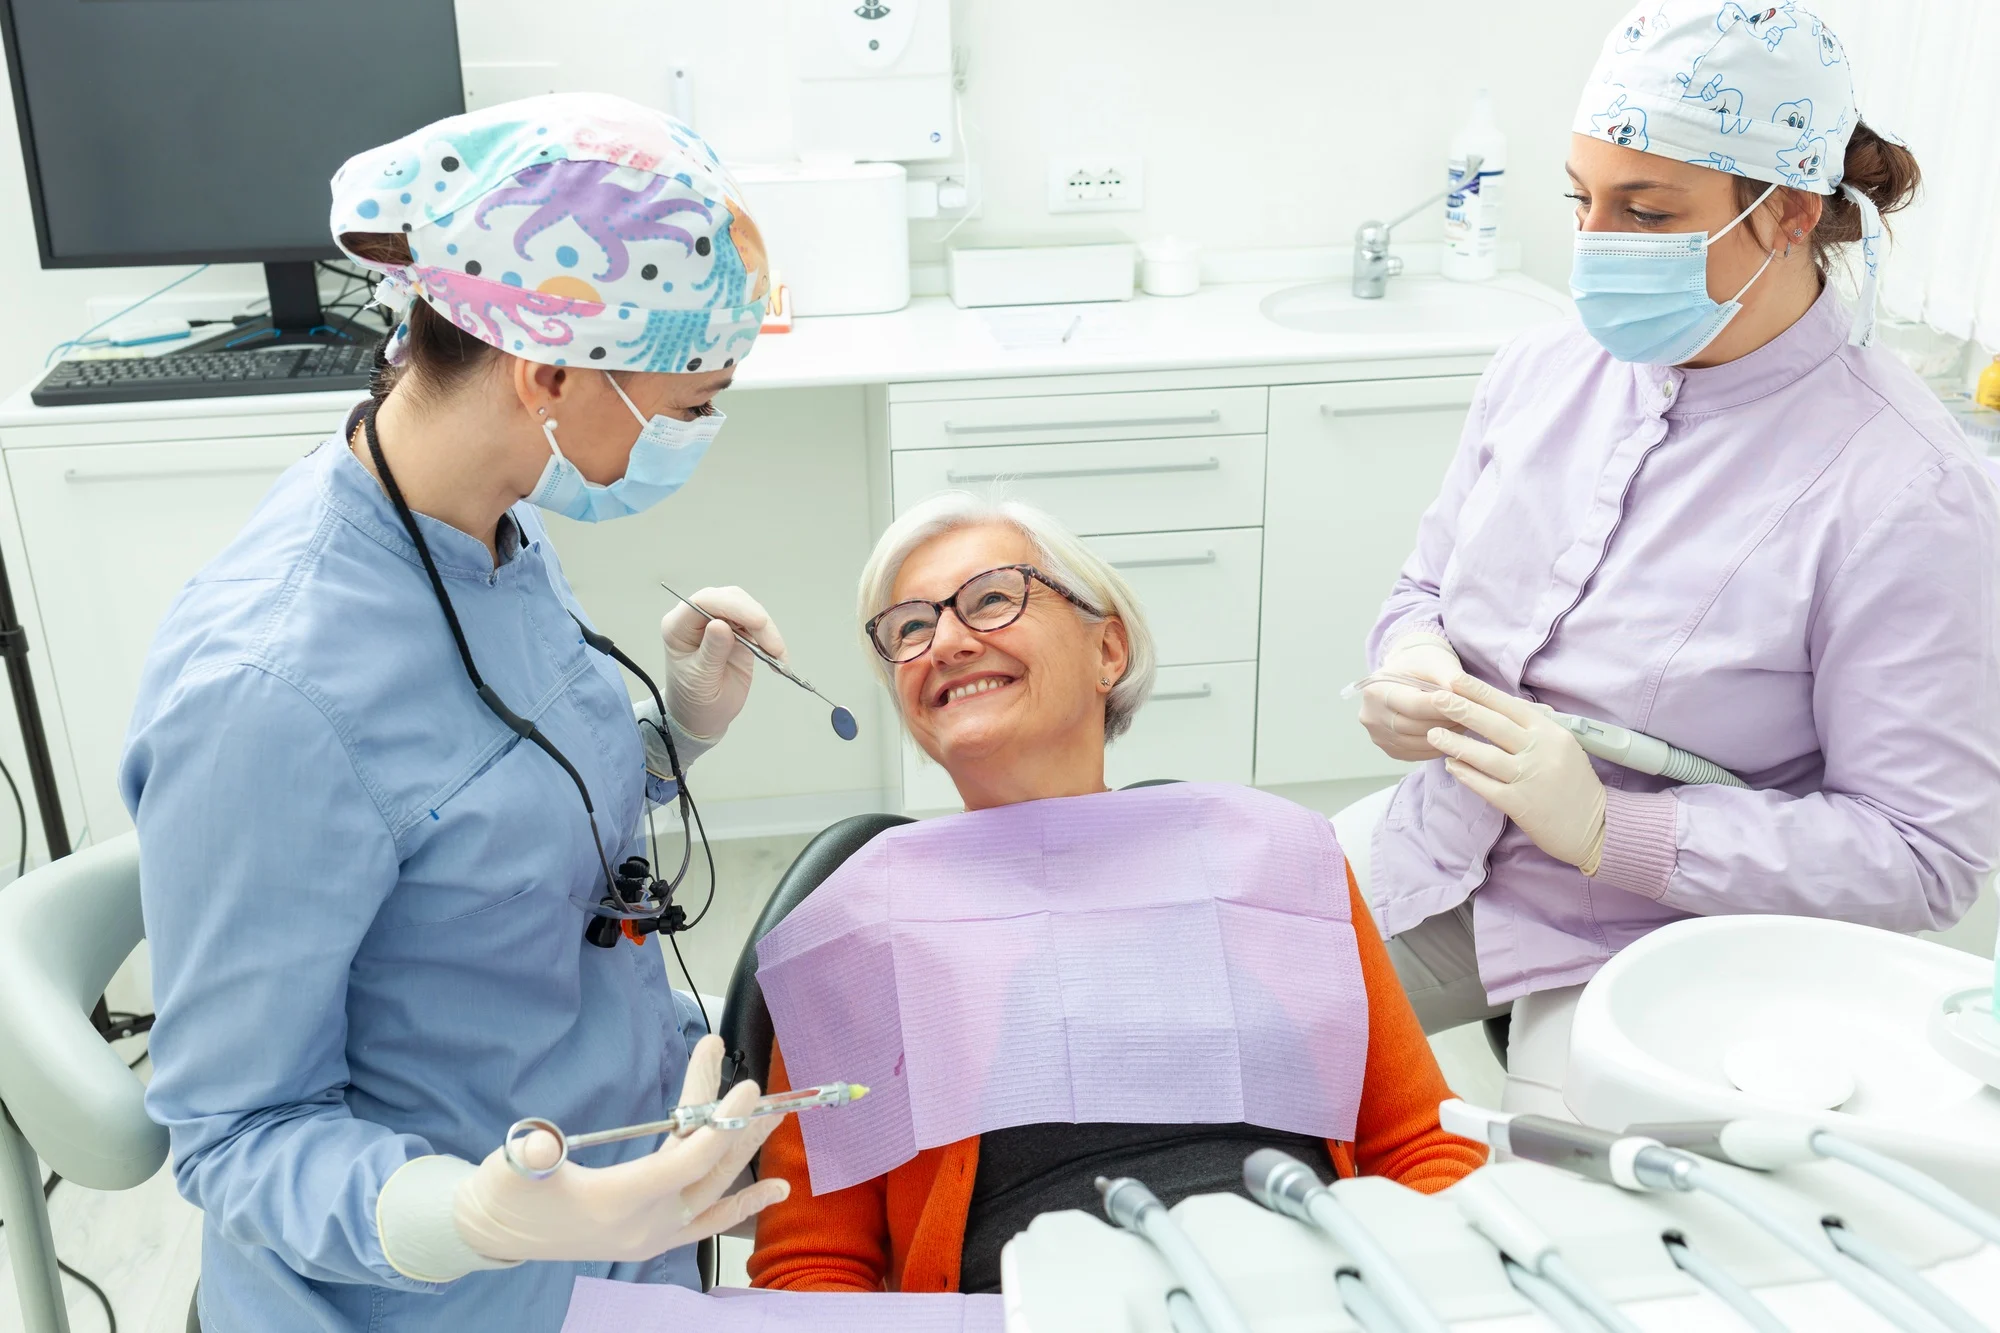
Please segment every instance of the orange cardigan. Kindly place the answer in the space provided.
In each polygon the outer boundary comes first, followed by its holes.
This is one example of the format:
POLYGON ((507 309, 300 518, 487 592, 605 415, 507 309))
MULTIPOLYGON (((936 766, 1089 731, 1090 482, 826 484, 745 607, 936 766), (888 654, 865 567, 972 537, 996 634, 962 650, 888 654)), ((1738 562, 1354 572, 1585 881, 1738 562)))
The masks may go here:
MULTIPOLYGON (((747 1266, 754 1287, 798 1290, 948 1292, 958 1290, 960 1258, 979 1156, 978 1136, 922 1152, 887 1175, 824 1195, 810 1194, 803 1139, 795 1117, 787 1117, 766 1142, 760 1160, 761 1175, 789 1180, 792 1194, 758 1216, 755 1249, 747 1266)), ((1441 1130, 1437 1107, 1451 1095, 1349 871, 1351 908, 1369 1010, 1369 1039, 1354 1144, 1330 1143, 1340 1175, 1377 1174, 1426 1193, 1442 1190, 1485 1162, 1486 1148, 1441 1130)), ((790 1089, 781 1051, 773 1045, 770 1091, 790 1089)))

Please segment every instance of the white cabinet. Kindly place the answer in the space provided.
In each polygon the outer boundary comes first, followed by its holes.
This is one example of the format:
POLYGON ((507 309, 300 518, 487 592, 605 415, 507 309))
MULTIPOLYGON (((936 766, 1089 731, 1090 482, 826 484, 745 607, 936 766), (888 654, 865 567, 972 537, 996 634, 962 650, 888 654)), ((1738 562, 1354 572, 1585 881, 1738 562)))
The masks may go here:
POLYGON ((1157 662, 1164 666, 1218 661, 1255 661, 1257 647, 1261 567, 1261 529, 1246 528, 1089 537, 1084 542, 1117 570, 1133 588, 1154 637, 1157 662))
MULTIPOLYGON (((899 514, 941 489, 989 490, 1043 508, 1081 536, 1129 579, 1155 635, 1159 672, 1153 697, 1107 754, 1107 780, 1115 786, 1153 777, 1248 783, 1254 772, 1258 624, 1268 388, 1236 387, 1192 390, 1149 390, 1000 398, 931 399, 894 404, 890 411, 892 505, 899 514)), ((954 809, 960 803, 948 777, 904 740, 902 804, 909 810, 954 809)))
MULTIPOLYGON (((46 701, 53 694, 67 727, 90 837, 99 841, 131 827, 116 789, 116 772, 141 669, 156 626, 187 580, 227 545, 281 472, 311 449, 323 436, 305 434, 262 438, 205 439, 133 445, 88 445, 9 450, 5 458, 47 641, 36 679, 46 701)), ((72 837, 82 833, 72 813, 72 837)))
POLYGON ((1274 388, 1270 396, 1255 774, 1260 786, 1396 774, 1402 767, 1376 750, 1355 720, 1356 704, 1338 697, 1343 686, 1367 672, 1365 638, 1413 545, 1419 517, 1434 498, 1456 447, 1477 377, 1449 377, 1274 388))

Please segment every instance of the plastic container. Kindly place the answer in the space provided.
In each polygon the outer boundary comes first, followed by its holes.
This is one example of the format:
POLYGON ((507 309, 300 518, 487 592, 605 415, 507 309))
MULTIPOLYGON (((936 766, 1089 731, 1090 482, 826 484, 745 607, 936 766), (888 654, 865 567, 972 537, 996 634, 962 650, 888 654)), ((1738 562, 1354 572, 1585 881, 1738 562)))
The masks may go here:
POLYGON ((1144 242, 1140 246, 1141 264, 1141 287, 1146 294, 1157 296, 1182 296, 1194 293, 1200 287, 1200 250, 1194 243, 1173 236, 1144 242))
POLYGON ((1444 277, 1464 282, 1492 279, 1498 271, 1497 249, 1507 145, 1495 118, 1490 91, 1482 87, 1475 95, 1470 117, 1451 142, 1449 167, 1450 181, 1457 188, 1445 201, 1445 241, 1441 269, 1444 277), (1480 158, 1476 178, 1467 180, 1467 160, 1474 154, 1480 158))
POLYGON ((1978 378, 1975 393, 1975 400, 1980 406, 2000 411, 2000 355, 1996 355, 1992 362, 1983 370, 1978 378))

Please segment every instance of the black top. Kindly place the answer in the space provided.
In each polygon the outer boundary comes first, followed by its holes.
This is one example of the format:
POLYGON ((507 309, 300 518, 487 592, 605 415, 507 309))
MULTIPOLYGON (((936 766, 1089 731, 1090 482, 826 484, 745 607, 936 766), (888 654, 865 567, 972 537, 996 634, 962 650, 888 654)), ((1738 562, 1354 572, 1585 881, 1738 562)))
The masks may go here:
POLYGON ((1040 1213, 1076 1208, 1102 1218, 1103 1213, 1094 1178, 1130 1176, 1142 1181, 1168 1208, 1195 1194, 1230 1192, 1248 1197, 1243 1182, 1243 1161, 1258 1148, 1276 1147, 1300 1159, 1327 1181, 1337 1174, 1326 1141, 1242 1124, 1214 1125, 1038 1124, 989 1132, 981 1136, 976 1175, 963 1238, 959 1287, 964 1294, 1000 1292, 1001 1247, 1040 1213))

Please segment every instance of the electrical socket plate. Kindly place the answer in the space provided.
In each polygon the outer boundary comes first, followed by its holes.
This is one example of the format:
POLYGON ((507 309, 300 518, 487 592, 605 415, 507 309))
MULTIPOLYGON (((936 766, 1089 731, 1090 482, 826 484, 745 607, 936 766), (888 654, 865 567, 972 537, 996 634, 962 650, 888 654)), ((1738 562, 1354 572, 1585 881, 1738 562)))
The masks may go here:
POLYGON ((1082 212, 1137 211, 1143 207, 1143 160, 1136 154, 1111 154, 1088 157, 1053 157, 1048 160, 1047 191, 1049 213, 1082 212))

